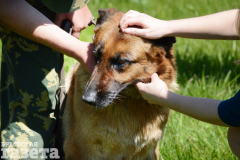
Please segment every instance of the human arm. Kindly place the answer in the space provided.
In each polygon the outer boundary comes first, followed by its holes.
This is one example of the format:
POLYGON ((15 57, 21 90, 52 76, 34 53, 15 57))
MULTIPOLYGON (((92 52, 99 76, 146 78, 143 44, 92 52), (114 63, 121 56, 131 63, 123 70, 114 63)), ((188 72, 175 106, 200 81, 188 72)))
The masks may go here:
POLYGON ((91 56, 94 47, 92 44, 80 41, 67 33, 57 26, 51 21, 30 5, 26 1, 22 0, 14 1, 16 0, 0 0, 0 23, 4 26, 8 28, 22 36, 42 44, 47 46, 60 52, 66 55, 74 58, 83 64, 86 69, 91 72, 94 66, 93 56, 91 56))
POLYGON ((229 40, 227 39, 237 40, 239 39, 237 25, 238 20, 237 17, 238 13, 238 9, 235 9, 204 16, 185 19, 174 20, 166 21, 154 18, 148 15, 134 11, 130 11, 126 13, 123 17, 120 22, 121 29, 123 32, 151 39, 157 39, 166 36, 173 36, 186 38, 199 39, 224 39, 229 40), (130 28, 128 27, 134 25, 140 26, 142 29, 132 27, 130 28))
POLYGON ((189 116, 202 121, 222 126, 230 126, 226 124, 220 119, 220 118, 218 114, 218 107, 221 102, 220 100, 209 99, 207 98, 202 98, 183 96, 172 92, 168 90, 168 88, 164 82, 160 79, 158 77, 156 73, 152 75, 151 79, 152 79, 151 83, 145 84, 140 82, 136 84, 140 92, 144 99, 148 100, 149 104, 150 103, 156 104, 168 107, 174 110, 189 116))

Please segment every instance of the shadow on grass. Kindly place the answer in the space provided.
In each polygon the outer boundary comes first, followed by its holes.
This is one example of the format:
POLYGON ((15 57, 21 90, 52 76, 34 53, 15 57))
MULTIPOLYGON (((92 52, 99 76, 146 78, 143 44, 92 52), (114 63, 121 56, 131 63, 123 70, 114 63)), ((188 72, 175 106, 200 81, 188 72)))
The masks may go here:
MULTIPOLYGON (((227 75, 230 70, 231 72, 229 79, 232 79, 239 75, 240 71, 240 65, 235 64, 234 61, 240 59, 239 54, 237 51, 232 52, 232 51, 219 52, 219 53, 212 55, 211 55, 204 53, 201 49, 194 54, 180 54, 177 50, 176 53, 176 59, 178 70, 178 82, 181 86, 187 83, 189 79, 193 77, 197 77, 199 78, 203 76, 206 78, 210 77, 214 77, 217 80, 221 78, 223 78, 227 75)), ((237 82, 240 83, 240 78, 238 78, 237 82)))

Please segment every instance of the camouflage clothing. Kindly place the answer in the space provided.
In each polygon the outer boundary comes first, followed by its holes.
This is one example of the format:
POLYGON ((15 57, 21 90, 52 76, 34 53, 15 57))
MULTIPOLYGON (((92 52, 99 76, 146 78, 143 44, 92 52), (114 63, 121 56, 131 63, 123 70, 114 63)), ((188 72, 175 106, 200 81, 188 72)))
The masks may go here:
POLYGON ((44 4, 52 10, 58 13, 65 13, 72 12, 85 6, 89 1, 90 0, 42 0, 44 4))
MULTIPOLYGON (((16 158, 17 155, 22 156, 33 148, 38 148, 34 158, 38 159, 48 159, 39 152, 39 148, 54 148, 55 140, 54 128, 56 121, 56 114, 55 110, 57 101, 56 92, 59 86, 59 79, 58 75, 62 66, 59 64, 60 54, 52 49, 23 37, 0 25, 0 36, 2 43, 1 75, 0 101, 1 103, 1 145, 4 150, 3 150, 1 159, 22 159, 20 158, 16 158), (26 150, 22 150, 23 147, 26 150)), ((51 20, 54 20, 55 13, 44 7, 40 11, 51 20)), ((37 7, 38 1, 28 0, 34 7, 37 7)), ((31 157, 26 158, 31 160, 31 157)))

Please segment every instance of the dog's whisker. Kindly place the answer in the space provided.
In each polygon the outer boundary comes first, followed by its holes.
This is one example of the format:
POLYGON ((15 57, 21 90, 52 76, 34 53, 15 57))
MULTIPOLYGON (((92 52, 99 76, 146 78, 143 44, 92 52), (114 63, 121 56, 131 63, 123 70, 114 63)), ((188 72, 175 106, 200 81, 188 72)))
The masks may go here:
POLYGON ((114 98, 120 100, 122 97, 116 97, 114 98))
POLYGON ((126 96, 121 95, 117 95, 117 97, 126 98, 126 96))
POLYGON ((125 98, 125 96, 119 94, 116 96, 125 98))

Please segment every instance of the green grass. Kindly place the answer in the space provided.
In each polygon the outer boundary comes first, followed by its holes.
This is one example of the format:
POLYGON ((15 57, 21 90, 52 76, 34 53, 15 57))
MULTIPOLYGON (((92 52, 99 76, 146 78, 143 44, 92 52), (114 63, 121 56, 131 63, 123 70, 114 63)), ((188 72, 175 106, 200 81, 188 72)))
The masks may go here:
MULTIPOLYGON (((177 42, 175 45, 175 53, 178 70, 178 82, 180 86, 178 93, 182 95, 199 97, 203 97, 223 100, 232 97, 239 89, 240 77, 239 73, 240 67, 234 64, 233 61, 240 59, 240 48, 239 41, 230 41, 196 40, 177 38, 177 42)), ((217 126, 198 121, 194 119, 173 111, 170 119, 165 129, 165 133, 164 137, 160 143, 160 147, 161 159, 170 160, 170 159, 189 160, 214 160, 233 160, 237 159, 232 153, 228 145, 227 138, 227 128, 217 126)), ((123 0, 119 1, 95 0, 91 0, 88 5, 93 15, 98 18, 98 9, 107 8, 117 8, 121 11, 125 12, 131 9, 148 14, 154 17, 166 20, 185 18, 204 15, 231 9, 239 8, 240 2, 237 0, 228 1, 224 0, 200 0, 196 1, 188 0, 154 0, 150 1, 144 0, 123 0)), ((85 41, 92 42, 93 27, 86 29, 81 35, 81 40, 85 41)), ((76 61, 70 58, 65 58, 66 72, 76 61)))

